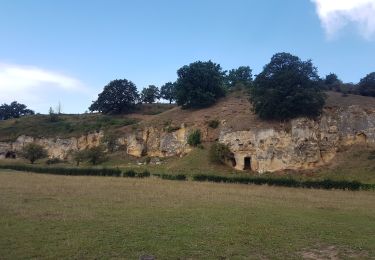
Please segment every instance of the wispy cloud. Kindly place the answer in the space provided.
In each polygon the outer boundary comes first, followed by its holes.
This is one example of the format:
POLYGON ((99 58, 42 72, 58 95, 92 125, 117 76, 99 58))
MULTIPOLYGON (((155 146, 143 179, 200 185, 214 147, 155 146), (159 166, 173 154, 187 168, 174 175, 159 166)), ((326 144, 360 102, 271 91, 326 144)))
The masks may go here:
POLYGON ((319 17, 328 37, 331 38, 335 36, 338 31, 342 29, 349 24, 354 24, 358 29, 360 33, 365 39, 369 40, 374 38, 375 34, 375 0, 310 0, 315 3, 319 17))
POLYGON ((41 104, 46 104, 53 101, 66 98, 70 95, 83 95, 88 96, 88 89, 81 81, 72 77, 55 72, 36 67, 0 63, 0 103, 9 102, 16 100, 25 103, 32 108, 35 107, 41 107, 41 104))

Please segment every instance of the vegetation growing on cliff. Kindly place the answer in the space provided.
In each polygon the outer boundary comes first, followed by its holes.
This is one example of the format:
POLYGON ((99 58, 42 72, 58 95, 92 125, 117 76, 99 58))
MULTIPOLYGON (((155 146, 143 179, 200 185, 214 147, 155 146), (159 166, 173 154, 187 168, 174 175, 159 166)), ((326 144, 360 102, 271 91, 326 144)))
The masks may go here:
POLYGON ((290 119, 301 116, 315 117, 320 114, 324 104, 324 95, 321 88, 319 88, 319 77, 317 73, 317 69, 313 66, 311 60, 303 61, 298 57, 287 53, 278 53, 272 57, 270 63, 266 65, 261 73, 255 79, 254 85, 251 89, 251 100, 253 104, 254 110, 262 119, 290 119))

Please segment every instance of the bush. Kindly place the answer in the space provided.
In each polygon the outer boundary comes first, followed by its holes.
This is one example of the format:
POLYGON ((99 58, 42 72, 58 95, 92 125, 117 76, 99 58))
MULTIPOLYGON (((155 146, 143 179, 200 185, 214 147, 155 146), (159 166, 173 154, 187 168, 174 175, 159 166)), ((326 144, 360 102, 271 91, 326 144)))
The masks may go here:
POLYGON ((86 155, 87 159, 91 164, 95 165, 99 163, 104 161, 106 159, 103 146, 98 146, 90 148, 86 151, 86 155))
POLYGON ((211 162, 220 164, 224 164, 226 160, 227 159, 228 159, 231 153, 227 145, 216 142, 210 147, 209 154, 209 158, 211 162))
POLYGON ((145 170, 144 171, 136 174, 137 177, 141 178, 150 177, 151 175, 149 171, 145 170))
POLYGON ((47 157, 47 151, 41 145, 34 143, 29 143, 24 146, 22 150, 22 156, 26 159, 28 159, 33 165, 36 160, 38 160, 47 157))
POLYGON ((375 150, 371 151, 368 157, 369 160, 375 160, 375 150))
POLYGON ((64 161, 58 158, 54 157, 55 158, 48 159, 46 162, 47 165, 49 165, 61 163, 64 161))
MULTIPOLYGON (((166 174, 162 174, 159 176, 163 179, 170 180, 174 180, 183 181, 187 180, 187 179, 186 175, 182 174, 172 175, 166 174)), ((154 176, 156 176, 155 174, 154 176)))
POLYGON ((72 159, 76 162, 76 166, 79 166, 79 164, 87 159, 87 150, 77 150, 72 153, 72 159))
POLYGON ((201 133, 199 129, 198 129, 196 130, 195 130, 189 134, 188 139, 187 141, 189 145, 196 147, 197 145, 201 143, 201 133))
POLYGON ((128 170, 124 172, 123 171, 123 176, 126 177, 134 177, 138 174, 133 170, 128 170))
POLYGON ((208 122, 208 126, 214 129, 215 129, 219 126, 220 122, 217 120, 211 120, 208 122))

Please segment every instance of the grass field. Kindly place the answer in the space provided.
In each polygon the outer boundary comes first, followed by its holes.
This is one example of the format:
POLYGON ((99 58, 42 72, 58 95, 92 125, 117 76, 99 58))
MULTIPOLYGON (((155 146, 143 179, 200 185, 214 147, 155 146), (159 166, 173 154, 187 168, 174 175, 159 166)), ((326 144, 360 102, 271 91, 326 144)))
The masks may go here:
POLYGON ((137 259, 142 255, 152 255, 159 259, 237 259, 252 258, 293 259, 308 258, 312 259, 343 258, 353 258, 370 259, 375 257, 375 192, 326 191, 259 186, 166 181, 152 178, 146 179, 137 179, 102 177, 75 177, 57 176, 5 171, 0 171, 0 259, 45 258, 53 259, 60 258, 89 259, 96 258, 114 258, 137 259))

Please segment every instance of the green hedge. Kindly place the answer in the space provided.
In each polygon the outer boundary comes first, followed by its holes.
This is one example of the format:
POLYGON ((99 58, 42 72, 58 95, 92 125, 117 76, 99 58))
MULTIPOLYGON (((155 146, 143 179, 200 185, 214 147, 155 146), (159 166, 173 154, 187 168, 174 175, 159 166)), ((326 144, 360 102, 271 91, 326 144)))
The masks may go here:
POLYGON ((187 176, 183 174, 172 175, 166 174, 153 174, 153 176, 168 180, 176 180, 183 181, 187 180, 187 176))
POLYGON ((355 190, 375 190, 375 184, 366 184, 356 181, 349 181, 341 180, 343 181, 328 180, 330 179, 321 180, 301 181, 289 178, 281 178, 259 177, 232 177, 212 175, 199 174, 193 176, 193 181, 206 181, 228 183, 254 184, 259 185, 281 186, 286 187, 310 188, 321 189, 330 189, 355 190))

